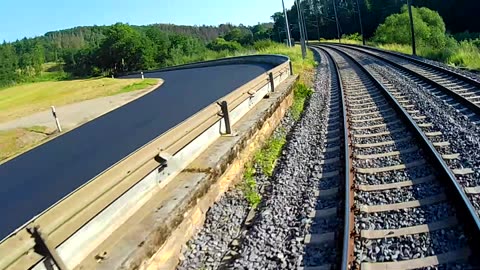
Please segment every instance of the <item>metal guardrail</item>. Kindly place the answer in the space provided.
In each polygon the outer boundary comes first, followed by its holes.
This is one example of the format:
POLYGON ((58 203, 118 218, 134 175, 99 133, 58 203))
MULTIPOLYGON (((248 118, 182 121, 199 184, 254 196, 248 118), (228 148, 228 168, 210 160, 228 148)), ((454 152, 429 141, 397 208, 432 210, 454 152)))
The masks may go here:
POLYGON ((243 85, 217 101, 211 104, 181 123, 156 138, 118 162, 67 196, 4 239, 0 243, 0 269, 28 269, 35 265, 46 257, 50 257, 61 268, 65 268, 57 261, 55 249, 112 203, 154 170, 159 170, 168 163, 168 157, 174 155, 205 131, 222 119, 221 107, 216 103, 225 102, 228 106, 228 111, 232 112, 236 107, 267 85, 271 88, 271 79, 278 80, 286 74, 292 75, 291 64, 289 58, 285 56, 275 55, 258 55, 254 56, 237 57, 182 66, 181 69, 209 66, 220 64, 232 64, 246 62, 261 62, 278 64, 274 68, 243 85))

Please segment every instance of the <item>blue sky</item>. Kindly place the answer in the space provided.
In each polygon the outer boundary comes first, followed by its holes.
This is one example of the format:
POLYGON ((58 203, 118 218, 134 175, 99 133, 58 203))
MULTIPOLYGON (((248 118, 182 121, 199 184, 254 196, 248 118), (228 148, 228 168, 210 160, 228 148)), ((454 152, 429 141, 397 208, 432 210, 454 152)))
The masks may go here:
MULTIPOLYGON (((268 22, 272 14, 277 11, 281 11, 281 0, 144 0, 140 1, 136 0, 46 0, 42 1, 34 0, 17 1, 9 0, 0 0, 0 42, 4 40, 11 41, 25 37, 32 37, 42 35, 46 32, 79 26, 94 25, 108 25, 118 22, 140 25, 156 23, 168 23, 190 25, 215 25, 228 22, 235 24, 253 25, 259 22, 268 22)), ((286 7, 290 8, 295 0, 285 0, 286 7)))

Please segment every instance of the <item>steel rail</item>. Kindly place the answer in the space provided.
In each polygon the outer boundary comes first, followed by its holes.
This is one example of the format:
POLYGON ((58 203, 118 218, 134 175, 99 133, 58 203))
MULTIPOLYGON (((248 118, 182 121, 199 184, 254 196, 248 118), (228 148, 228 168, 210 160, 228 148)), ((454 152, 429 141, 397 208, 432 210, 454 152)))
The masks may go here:
POLYGON ((413 57, 401 54, 367 46, 348 45, 342 44, 335 44, 339 46, 347 48, 366 54, 382 61, 386 62, 395 67, 410 74, 411 75, 418 78, 427 83, 437 88, 447 95, 453 98, 461 104, 474 112, 475 114, 480 115, 480 107, 461 95, 451 90, 432 79, 403 66, 397 62, 375 54, 367 50, 370 50, 400 58, 404 60, 408 61, 417 66, 430 68, 453 77, 463 82, 474 86, 480 89, 480 83, 463 75, 435 65, 429 64, 413 57))
MULTIPOLYGON (((222 120, 221 109, 216 102, 227 101, 229 113, 264 87, 271 86, 270 80, 271 76, 278 82, 292 73, 289 58, 284 56, 275 56, 282 58, 283 63, 262 74, 228 94, 146 144, 101 173, 31 220, 19 228, 0 242, 0 269, 28 269, 42 260, 47 255, 37 253, 39 243, 32 236, 31 231, 35 228, 40 228, 43 237, 48 240, 50 247, 56 248, 127 191, 138 183, 151 172, 162 167, 165 160, 158 157, 162 155, 174 155, 217 122, 222 120)), ((214 65, 216 61, 211 61, 207 64, 214 65)))
POLYGON ((318 48, 327 55, 337 77, 337 86, 340 91, 341 99, 340 99, 342 110, 342 115, 344 143, 344 162, 345 166, 344 185, 344 226, 342 244, 341 248, 342 252, 341 265, 341 269, 348 269, 349 262, 353 256, 353 248, 350 244, 350 234, 353 230, 354 222, 354 216, 351 210, 353 205, 353 178, 349 175, 352 171, 352 165, 350 161, 351 153, 351 140, 348 134, 347 123, 347 115, 345 97, 342 81, 337 63, 329 53, 322 48, 318 48))
MULTIPOLYGON (((446 186, 448 191, 447 196, 455 202, 458 210, 457 215, 463 220, 466 227, 472 238, 471 245, 475 251, 480 245, 480 220, 473 207, 470 201, 457 181, 454 175, 441 156, 427 137, 409 114, 392 95, 381 82, 376 79, 372 74, 355 59, 350 55, 335 47, 322 45, 323 47, 328 48, 344 56, 360 69, 374 84, 381 91, 383 95, 402 119, 415 136, 436 169, 441 180, 446 186)), ((349 264, 342 264, 342 269, 346 270, 349 269, 349 264)), ((343 253, 341 258, 346 258, 350 254, 343 253)), ((328 51, 325 52, 333 58, 328 51)), ((344 252, 349 250, 344 248, 344 252)), ((338 75, 338 66, 336 66, 338 75)))

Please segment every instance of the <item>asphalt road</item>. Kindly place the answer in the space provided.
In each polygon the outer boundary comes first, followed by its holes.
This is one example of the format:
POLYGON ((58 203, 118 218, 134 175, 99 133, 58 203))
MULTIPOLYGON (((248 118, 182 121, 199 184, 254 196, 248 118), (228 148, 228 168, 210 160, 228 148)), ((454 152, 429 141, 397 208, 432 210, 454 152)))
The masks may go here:
POLYGON ((0 240, 61 199, 124 157, 221 97, 273 67, 266 64, 239 64, 149 73, 145 74, 146 77, 161 78, 166 81, 162 86, 143 97, 121 107, 28 152, 0 166, 0 240))

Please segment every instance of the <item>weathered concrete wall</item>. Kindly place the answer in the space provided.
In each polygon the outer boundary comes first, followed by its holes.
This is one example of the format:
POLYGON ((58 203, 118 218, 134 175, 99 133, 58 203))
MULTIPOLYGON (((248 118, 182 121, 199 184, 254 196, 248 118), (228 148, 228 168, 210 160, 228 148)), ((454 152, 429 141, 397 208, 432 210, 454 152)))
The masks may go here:
MULTIPOLYGON (((207 193, 197 201, 197 205, 191 208, 182 222, 165 243, 150 260, 143 265, 141 269, 153 270, 160 269, 174 269, 178 262, 178 258, 183 244, 184 244, 200 230, 203 225, 208 209, 233 185, 239 182, 242 178, 246 163, 250 161, 255 153, 265 142, 271 135, 274 130, 278 125, 293 101, 293 92, 287 86, 287 94, 281 103, 273 103, 270 109, 274 109, 271 115, 266 120, 261 118, 253 128, 257 130, 244 141, 242 146, 238 147, 235 152, 236 156, 230 157, 231 161, 228 167, 225 171, 219 178, 216 183, 212 184, 207 193)), ((206 151, 207 156, 215 155, 217 147, 223 147, 219 144, 206 151)), ((242 129, 248 129, 249 121, 245 121, 242 126, 235 128, 242 129)), ((191 165, 194 166, 201 166, 204 161, 198 160, 191 165)), ((263 113, 259 110, 252 112, 252 116, 259 116, 263 113)))
POLYGON ((140 211, 129 219, 116 234, 112 235, 112 240, 108 241, 99 247, 96 254, 91 254, 89 261, 82 264, 84 269, 90 268, 105 269, 173 269, 177 264, 182 245, 186 243, 202 226, 209 207, 222 196, 229 187, 241 180, 246 162, 251 160, 255 151, 260 148, 269 137, 281 120, 293 101, 293 84, 298 77, 292 75, 285 82, 278 86, 268 99, 264 99, 232 127, 237 136, 221 137, 210 146, 167 186, 159 191, 140 211))

